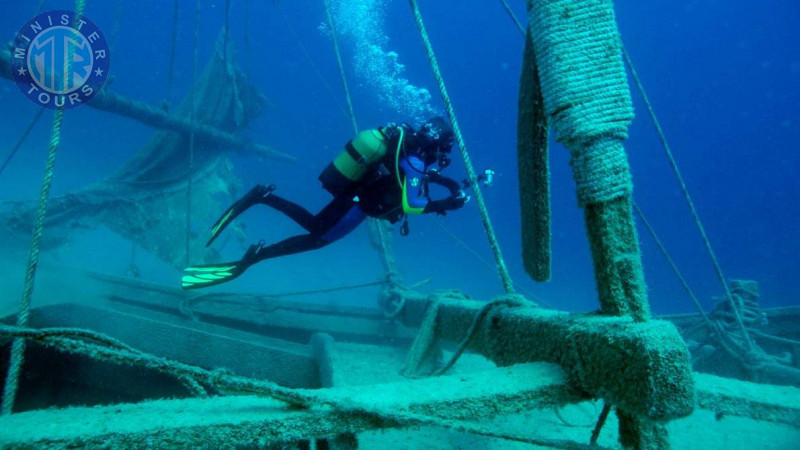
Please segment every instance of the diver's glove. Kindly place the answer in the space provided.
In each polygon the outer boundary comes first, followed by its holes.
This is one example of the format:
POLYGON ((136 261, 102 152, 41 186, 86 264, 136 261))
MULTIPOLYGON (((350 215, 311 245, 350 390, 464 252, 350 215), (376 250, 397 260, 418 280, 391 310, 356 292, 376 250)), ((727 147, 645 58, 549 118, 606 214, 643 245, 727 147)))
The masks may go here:
POLYGON ((441 215, 446 215, 447 211, 459 209, 462 207, 469 201, 470 197, 465 194, 462 190, 459 190, 457 194, 441 200, 435 200, 428 202, 423 212, 426 213, 435 213, 441 215))

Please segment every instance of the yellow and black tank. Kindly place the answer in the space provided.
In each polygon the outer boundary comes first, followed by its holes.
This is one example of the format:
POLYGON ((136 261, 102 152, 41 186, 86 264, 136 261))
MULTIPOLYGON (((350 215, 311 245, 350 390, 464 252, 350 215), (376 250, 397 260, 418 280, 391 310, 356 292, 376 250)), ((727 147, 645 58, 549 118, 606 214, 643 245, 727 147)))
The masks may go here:
POLYGON ((355 188, 366 173, 372 168, 386 155, 388 143, 386 136, 378 129, 372 129, 361 132, 346 144, 344 149, 322 172, 318 177, 325 189, 336 197, 355 188))

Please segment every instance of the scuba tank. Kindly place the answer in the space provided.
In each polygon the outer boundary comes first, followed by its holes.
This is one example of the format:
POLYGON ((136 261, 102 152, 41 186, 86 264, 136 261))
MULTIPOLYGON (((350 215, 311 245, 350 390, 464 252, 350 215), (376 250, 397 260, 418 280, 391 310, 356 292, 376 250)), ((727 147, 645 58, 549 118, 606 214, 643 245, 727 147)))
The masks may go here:
POLYGON ((338 196, 356 187, 366 173, 386 155, 388 139, 381 130, 372 129, 361 132, 346 144, 344 149, 332 162, 327 165, 318 178, 322 183, 323 187, 333 195, 338 196))

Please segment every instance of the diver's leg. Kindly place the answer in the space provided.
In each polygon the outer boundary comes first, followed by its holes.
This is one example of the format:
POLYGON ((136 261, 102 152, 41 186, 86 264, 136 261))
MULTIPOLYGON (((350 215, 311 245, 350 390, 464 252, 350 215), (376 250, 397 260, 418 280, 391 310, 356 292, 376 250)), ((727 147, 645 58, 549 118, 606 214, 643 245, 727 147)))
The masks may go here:
POLYGON ((351 201, 345 202, 334 200, 317 215, 313 217, 313 231, 307 234, 291 237, 277 243, 264 247, 257 248, 252 245, 243 259, 251 264, 263 260, 318 249, 340 239, 356 228, 364 220, 366 216, 357 204, 351 201))
POLYGON ((300 205, 275 194, 272 194, 263 198, 261 203, 271 207, 287 216, 307 231, 312 232, 315 228, 314 215, 300 205))
POLYGON ((335 199, 317 215, 313 217, 313 231, 307 234, 292 237, 266 247, 262 243, 251 245, 243 257, 238 261, 226 263, 186 267, 182 281, 183 289, 192 289, 210 286, 229 281, 237 277, 254 264, 263 260, 317 249, 327 245, 345 236, 359 225, 366 216, 357 204, 351 200, 345 201, 335 199))
POLYGON ((264 203, 265 199, 270 197, 275 188, 275 185, 263 186, 265 185, 256 185, 246 194, 229 207, 220 217, 211 228, 211 235, 205 246, 209 246, 225 228, 229 224, 239 215, 250 207, 258 203, 264 203))

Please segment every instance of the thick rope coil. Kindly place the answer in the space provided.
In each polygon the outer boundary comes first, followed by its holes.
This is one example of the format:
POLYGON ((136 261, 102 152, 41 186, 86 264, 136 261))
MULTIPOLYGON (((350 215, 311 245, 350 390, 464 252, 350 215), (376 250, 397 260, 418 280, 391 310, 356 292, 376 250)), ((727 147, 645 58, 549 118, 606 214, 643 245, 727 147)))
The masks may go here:
POLYGON ((631 193, 631 178, 626 156, 620 141, 627 137, 627 129, 634 116, 624 66, 620 57, 620 42, 613 11, 613 3, 609 0, 590 0, 576 3, 570 0, 538 1, 530 10, 531 27, 546 111, 556 130, 556 139, 571 149, 573 174, 578 186, 578 201, 581 206, 606 202, 631 193))
POLYGON ((473 167, 449 96, 431 43, 429 38, 419 9, 416 0, 410 0, 410 5, 416 22, 441 95, 448 116, 452 125, 455 137, 470 181, 472 186, 477 204, 479 208, 481 220, 491 248, 494 254, 496 264, 505 292, 514 293, 513 283, 503 258, 501 250, 495 234, 481 190, 477 182, 478 178, 473 167))

